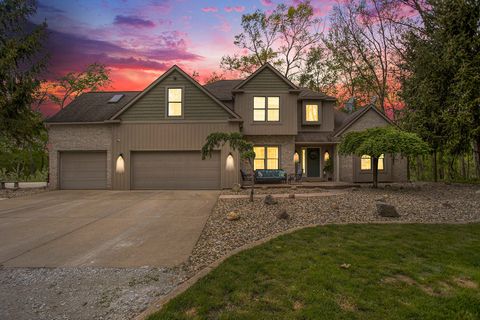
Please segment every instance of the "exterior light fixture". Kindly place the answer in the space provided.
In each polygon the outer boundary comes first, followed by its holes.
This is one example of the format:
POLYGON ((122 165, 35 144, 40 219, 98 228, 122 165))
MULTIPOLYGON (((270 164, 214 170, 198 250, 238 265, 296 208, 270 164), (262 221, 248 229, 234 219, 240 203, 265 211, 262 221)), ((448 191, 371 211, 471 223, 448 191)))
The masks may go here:
POLYGON ((120 173, 120 174, 125 172, 125 162, 122 154, 119 154, 119 155, 116 161, 116 173, 120 173))
POLYGON ((324 161, 328 161, 330 159, 330 155, 328 151, 325 151, 324 156, 324 161))
POLYGON ((230 152, 226 159, 226 170, 230 171, 233 170, 234 170, 234 159, 231 153, 230 152))
POLYGON ((293 158, 293 159, 295 163, 299 163, 300 159, 299 161, 299 156, 298 152, 295 152, 293 158))

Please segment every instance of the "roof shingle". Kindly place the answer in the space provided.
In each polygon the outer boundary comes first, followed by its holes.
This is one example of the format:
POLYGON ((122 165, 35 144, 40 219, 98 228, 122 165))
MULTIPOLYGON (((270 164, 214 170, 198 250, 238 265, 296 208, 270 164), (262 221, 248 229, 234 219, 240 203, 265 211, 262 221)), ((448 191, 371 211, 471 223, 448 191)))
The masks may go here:
POLYGON ((45 121, 48 123, 79 122, 102 122, 109 119, 117 112, 121 109, 137 95, 139 94, 139 91, 126 91, 122 92, 93 92, 83 93, 64 108, 45 121), (124 95, 117 103, 111 103, 107 102, 114 96, 120 94, 124 95))

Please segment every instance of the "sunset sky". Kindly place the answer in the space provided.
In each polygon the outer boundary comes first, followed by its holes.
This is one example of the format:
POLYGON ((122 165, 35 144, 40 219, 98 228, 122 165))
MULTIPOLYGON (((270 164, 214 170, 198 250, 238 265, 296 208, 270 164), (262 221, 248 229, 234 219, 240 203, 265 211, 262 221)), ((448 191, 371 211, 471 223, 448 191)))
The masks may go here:
MULTIPOLYGON (((38 23, 46 19, 50 32, 48 47, 51 58, 49 71, 52 78, 73 71, 77 71, 94 62, 104 63, 111 69, 112 85, 111 90, 142 90, 164 71, 175 63, 188 72, 197 71, 200 75, 200 81, 204 80, 213 71, 218 70, 221 57, 238 51, 233 44, 234 35, 239 33, 242 14, 252 12, 257 9, 272 10, 281 1, 269 0, 222 0, 121 0, 117 1, 109 0, 96 1, 90 0, 39 0, 38 11, 32 22, 38 23)), ((323 17, 331 10, 334 0, 314 0, 315 15, 323 17)), ((285 4, 294 4, 299 0, 285 0, 285 4)))

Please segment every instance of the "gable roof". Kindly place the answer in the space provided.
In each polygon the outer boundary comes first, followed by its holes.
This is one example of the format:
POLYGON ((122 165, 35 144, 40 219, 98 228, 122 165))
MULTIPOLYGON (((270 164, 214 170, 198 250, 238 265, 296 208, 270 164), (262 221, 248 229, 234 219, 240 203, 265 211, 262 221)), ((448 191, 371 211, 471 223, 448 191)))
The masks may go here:
POLYGON ((216 97, 206 89, 202 86, 194 79, 186 73, 179 67, 176 65, 174 65, 162 75, 158 78, 139 94, 122 108, 109 119, 114 120, 120 115, 131 107, 137 101, 144 96, 157 85, 169 75, 176 70, 178 72, 187 79, 194 85, 213 100, 228 113, 236 119, 241 119, 239 115, 238 115, 224 104, 216 97))
POLYGON ((251 80, 257 75, 267 68, 274 72, 277 76, 294 90, 298 90, 299 88, 283 75, 275 68, 271 65, 271 64, 267 63, 260 67, 254 72, 244 80, 238 84, 238 85, 233 88, 233 91, 238 90, 251 80))
POLYGON ((220 80, 204 85, 204 89, 205 88, 219 99, 219 100, 224 101, 228 101, 233 100, 232 89, 244 80, 242 79, 237 79, 233 80, 220 80))
POLYGON ((337 129, 335 131, 333 137, 337 137, 340 135, 347 129, 352 125, 365 114, 370 110, 374 111, 379 115, 387 122, 392 125, 394 125, 394 123, 384 114, 379 110, 372 104, 370 104, 350 114, 346 117, 343 120, 341 126, 337 129))
POLYGON ((325 100, 329 100, 336 101, 336 98, 325 94, 322 92, 314 91, 310 89, 306 88, 300 88, 301 91, 299 95, 299 100, 318 99, 325 100))
POLYGON ((91 92, 83 93, 64 108, 46 120, 47 123, 90 122, 102 122, 110 118, 132 100, 136 96, 141 92, 137 91, 112 91, 110 92, 91 92), (125 95, 116 103, 109 103, 108 101, 115 95, 119 95, 121 94, 125 95))

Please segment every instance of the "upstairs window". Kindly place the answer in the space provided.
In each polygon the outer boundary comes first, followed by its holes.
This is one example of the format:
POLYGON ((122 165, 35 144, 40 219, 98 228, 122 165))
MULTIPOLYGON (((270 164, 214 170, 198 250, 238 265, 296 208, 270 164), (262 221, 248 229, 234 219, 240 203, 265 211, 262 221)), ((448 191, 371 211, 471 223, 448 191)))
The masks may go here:
POLYGON ((253 116, 253 120, 257 122, 276 122, 280 121, 280 97, 262 97, 256 96, 253 101, 254 103, 253 108, 254 112, 253 116))
MULTIPOLYGON (((372 169, 372 161, 370 156, 368 155, 363 155, 361 158, 361 164, 360 164, 362 172, 363 171, 367 171, 372 169)), ((378 165, 377 167, 379 171, 383 171, 384 169, 384 154, 382 154, 378 159, 378 165)))
POLYGON ((181 88, 168 88, 167 91, 167 116, 170 117, 182 117, 183 115, 183 89, 181 88))
POLYGON ((255 154, 254 165, 254 170, 261 169, 279 169, 279 146, 255 146, 254 149, 255 154))
POLYGON ((305 107, 305 121, 308 122, 318 122, 319 120, 319 114, 318 105, 314 104, 307 104, 305 107))

